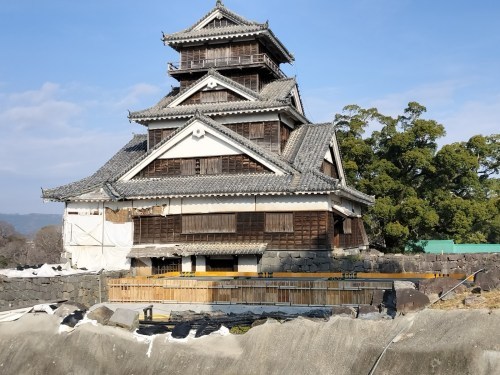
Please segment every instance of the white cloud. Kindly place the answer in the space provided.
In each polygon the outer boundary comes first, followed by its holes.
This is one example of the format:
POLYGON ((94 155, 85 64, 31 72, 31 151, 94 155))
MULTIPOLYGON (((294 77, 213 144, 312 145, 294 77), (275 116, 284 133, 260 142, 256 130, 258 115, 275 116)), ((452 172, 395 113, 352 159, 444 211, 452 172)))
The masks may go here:
POLYGON ((132 106, 134 106, 141 102, 144 97, 149 97, 156 94, 160 91, 160 88, 156 86, 144 83, 140 83, 131 87, 126 90, 126 94, 119 100, 114 103, 114 106, 121 109, 127 109, 132 106))
POLYGON ((498 95, 483 101, 468 101, 462 104, 460 108, 456 111, 439 119, 445 126, 447 130, 446 142, 452 142, 467 141, 471 136, 479 134, 485 135, 500 134, 500 95, 498 95))
MULTIPOLYGON (((404 91, 389 93, 378 98, 362 98, 352 99, 346 97, 336 88, 324 88, 310 91, 306 91, 302 94, 308 117, 314 122, 332 121, 336 112, 340 112, 343 106, 348 103, 357 104, 364 108, 376 107, 383 114, 393 116, 402 114, 408 103, 414 101, 426 106, 428 111, 424 114, 424 118, 433 119, 444 125, 447 133, 438 143, 443 144, 467 140, 472 136, 478 134, 488 135, 500 132, 500 94, 489 96, 484 95, 479 99, 463 101, 462 97, 469 87, 473 86, 476 80, 473 76, 459 80, 448 80, 420 85, 404 91)), ((379 128, 379 124, 372 124, 366 131, 367 135, 379 128)))
POLYGON ((35 90, 31 90, 19 93, 5 94, 0 98, 0 129, 5 132, 12 131, 20 132, 25 131, 34 132, 50 132, 54 130, 59 130, 70 126, 70 122, 80 115, 83 109, 79 104, 65 100, 57 99, 61 93, 61 89, 59 85, 49 82, 42 85, 41 89, 35 90))
POLYGON ((106 90, 84 86, 74 83, 63 85, 47 82, 37 89, 14 93, 4 92, 0 94, 0 184, 3 190, 0 206, 13 212, 31 212, 51 210, 41 206, 40 186, 50 188, 81 179, 92 174, 131 138, 132 129, 138 132, 144 131, 142 126, 129 124, 124 110, 118 111, 115 103, 131 103, 158 90, 149 85, 141 84, 122 90, 106 90), (28 190, 34 196, 26 196, 28 190), (33 202, 40 202, 35 208, 33 202))
POLYGON ((33 104, 38 103, 44 102, 48 100, 52 100, 60 91, 60 85, 50 82, 45 82, 40 89, 34 90, 30 90, 18 93, 14 93, 9 96, 9 101, 13 103, 23 103, 28 102, 33 104))
POLYGON ((381 98, 368 100, 366 106, 378 108, 379 112, 387 115, 396 116, 402 114, 408 103, 414 101, 418 102, 427 107, 438 108, 451 106, 454 102, 454 97, 458 90, 466 86, 465 82, 449 81, 444 81, 422 85, 415 87, 403 92, 387 94, 381 98))

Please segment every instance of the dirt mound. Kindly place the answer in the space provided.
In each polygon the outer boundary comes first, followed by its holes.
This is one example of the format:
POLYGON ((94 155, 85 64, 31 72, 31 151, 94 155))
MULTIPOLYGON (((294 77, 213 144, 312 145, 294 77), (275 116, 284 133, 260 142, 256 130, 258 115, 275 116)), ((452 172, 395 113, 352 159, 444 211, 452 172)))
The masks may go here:
POLYGON ((500 311, 448 311, 426 310, 419 313, 390 320, 374 321, 335 317, 326 322, 314 321, 300 318, 284 323, 272 320, 253 328, 244 335, 208 336, 196 339, 174 341, 166 334, 158 335, 150 343, 140 342, 129 332, 112 327, 88 324, 77 327, 72 333, 58 333, 59 320, 53 316, 27 314, 17 322, 0 323, 0 366, 2 374, 96 374, 153 373, 186 374, 196 373, 211 374, 368 374, 387 344, 393 341, 378 365, 375 374, 466 374, 493 374, 500 366, 500 340, 493 332, 500 332, 500 311))

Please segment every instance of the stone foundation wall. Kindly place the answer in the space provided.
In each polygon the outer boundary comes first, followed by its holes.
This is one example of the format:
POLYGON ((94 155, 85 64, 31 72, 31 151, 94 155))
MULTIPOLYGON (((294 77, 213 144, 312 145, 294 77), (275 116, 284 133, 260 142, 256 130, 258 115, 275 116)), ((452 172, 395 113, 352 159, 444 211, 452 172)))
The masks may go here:
POLYGON ((87 306, 93 305, 102 301, 107 301, 108 297, 107 288, 107 280, 111 278, 116 278, 124 276, 126 272, 112 272, 99 275, 93 274, 62 276, 47 278, 40 277, 34 278, 10 278, 0 277, 0 310, 6 310, 10 308, 15 308, 33 305, 48 301, 59 300, 69 300, 82 303, 87 306))
POLYGON ((328 251, 266 251, 261 259, 259 266, 261 272, 363 272, 388 273, 411 272, 440 273, 446 274, 459 273, 470 274, 482 268, 490 269, 495 268, 500 268, 500 253, 476 254, 446 254, 442 255, 430 254, 406 255, 395 254, 375 255, 363 254, 340 256, 328 251))
MULTIPOLYGON (((439 255, 431 254, 409 255, 368 255, 360 254, 356 255, 340 256, 327 251, 267 251, 260 260, 259 267, 259 272, 377 272, 384 273, 417 272, 450 274, 454 273, 469 274, 482 268, 489 270, 500 269, 500 253, 486 254, 449 254, 439 255)), ((115 272, 99 275, 77 275, 46 278, 10 278, 0 277, 0 310, 29 306, 44 302, 56 300, 70 300, 82 303, 88 306, 108 300, 107 280, 111 278, 117 278, 126 276, 127 272, 115 272)))

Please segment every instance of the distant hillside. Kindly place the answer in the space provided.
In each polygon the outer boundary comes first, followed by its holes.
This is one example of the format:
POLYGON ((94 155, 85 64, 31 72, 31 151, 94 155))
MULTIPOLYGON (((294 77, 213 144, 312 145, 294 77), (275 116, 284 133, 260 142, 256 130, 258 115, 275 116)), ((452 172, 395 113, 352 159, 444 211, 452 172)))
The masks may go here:
POLYGON ((39 214, 35 213, 31 214, 4 214, 0 213, 0 221, 4 221, 9 223, 13 225, 16 231, 24 235, 31 235, 37 232, 41 228, 45 226, 52 225, 62 225, 62 214, 39 214))

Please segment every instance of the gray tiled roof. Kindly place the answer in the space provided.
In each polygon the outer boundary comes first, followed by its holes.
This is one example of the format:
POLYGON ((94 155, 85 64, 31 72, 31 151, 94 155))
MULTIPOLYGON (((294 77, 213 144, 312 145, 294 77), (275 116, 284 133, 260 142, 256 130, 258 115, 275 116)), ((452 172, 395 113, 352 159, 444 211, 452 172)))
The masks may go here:
POLYGON ((222 75, 214 70, 210 70, 207 74, 202 77, 183 90, 174 95, 168 95, 161 100, 154 106, 144 110, 130 113, 129 118, 131 120, 141 122, 141 121, 165 119, 172 117, 189 117, 198 111, 207 114, 213 114, 238 111, 267 110, 274 110, 288 107, 292 108, 288 98, 289 94, 296 84, 295 78, 289 78, 279 79, 268 84, 258 93, 222 75), (180 105, 173 107, 167 107, 171 103, 200 82, 209 76, 214 77, 236 87, 254 97, 256 101, 249 101, 251 100, 214 103, 184 105, 180 105))
POLYGON ((302 126, 306 132, 300 143, 298 151, 296 153, 292 163, 301 170, 319 170, 325 155, 329 147, 330 142, 335 131, 333 124, 329 123, 325 124, 307 125, 302 126))
POLYGON ((263 254, 267 247, 267 243, 205 243, 183 243, 178 245, 179 248, 184 256, 195 255, 242 255, 246 254, 250 255, 257 254, 263 254))
POLYGON ((145 134, 134 135, 132 139, 107 162, 97 171, 91 176, 75 182, 52 189, 47 189, 43 191, 43 198, 52 199, 58 199, 63 200, 70 197, 80 195, 88 192, 98 187, 104 187, 108 181, 113 181, 116 177, 117 172, 128 169, 131 164, 146 152, 147 144, 147 138, 145 134))
POLYGON ((200 19, 193 25, 185 30, 183 31, 190 31, 197 27, 201 23, 215 11, 218 10, 225 16, 230 19, 234 20, 238 23, 244 25, 260 25, 257 22, 249 20, 233 12, 224 6, 221 2, 217 2, 216 6, 212 9, 200 19))
POLYGON ((295 78, 289 77, 291 78, 283 78, 275 80, 269 83, 263 87, 260 93, 261 97, 265 100, 275 100, 282 101, 286 100, 289 95, 291 91, 296 85, 297 83, 295 78))
POLYGON ((267 247, 267 243, 228 243, 214 242, 210 243, 206 242, 201 242, 199 243, 178 243, 174 244, 142 247, 138 246, 133 247, 127 255, 127 258, 156 257, 174 257, 196 255, 248 255, 263 254, 267 247))
POLYGON ((234 25, 222 27, 212 28, 207 28, 196 30, 182 31, 170 34, 164 34, 163 40, 165 43, 170 44, 181 40, 198 39, 210 37, 215 36, 227 35, 240 34, 252 34, 256 32, 260 32, 264 30, 267 30, 267 26, 263 24, 253 24, 251 25, 234 25))
POLYGON ((285 175, 265 174, 246 174, 242 175, 212 175, 182 176, 166 178, 144 179, 133 179, 126 182, 115 182, 114 186, 117 192, 123 197, 137 198, 187 196, 230 194, 230 195, 241 194, 268 193, 281 193, 291 192, 291 186, 293 175, 289 174, 285 175))
POLYGON ((231 35, 243 36, 256 35, 260 34, 266 36, 271 43, 283 54, 284 61, 291 62, 295 59, 293 56, 279 40, 269 28, 268 23, 259 23, 247 20, 226 8, 222 5, 218 5, 192 26, 182 31, 170 34, 164 34, 162 39, 165 44, 174 47, 178 43, 187 41, 194 42, 202 40, 218 39, 222 36, 231 35), (231 25, 213 28, 204 28, 197 30, 194 29, 208 17, 217 10, 227 17, 236 21, 237 25, 231 25))
POLYGON ((146 151, 145 135, 136 136, 109 161, 91 177, 57 188, 44 191, 43 198, 64 201, 102 187, 111 199, 140 199, 181 196, 234 195, 313 193, 333 192, 341 190, 367 203, 373 202, 373 198, 348 187, 341 186, 338 180, 327 176, 319 171, 320 165, 333 134, 333 124, 303 125, 292 133, 283 157, 270 152, 213 120, 198 113, 182 127, 158 144, 153 149, 146 151), (200 120, 221 133, 255 152, 265 159, 284 170, 285 174, 264 173, 225 175, 206 175, 132 179, 128 181, 119 181, 120 177, 130 170, 196 119, 200 120))

